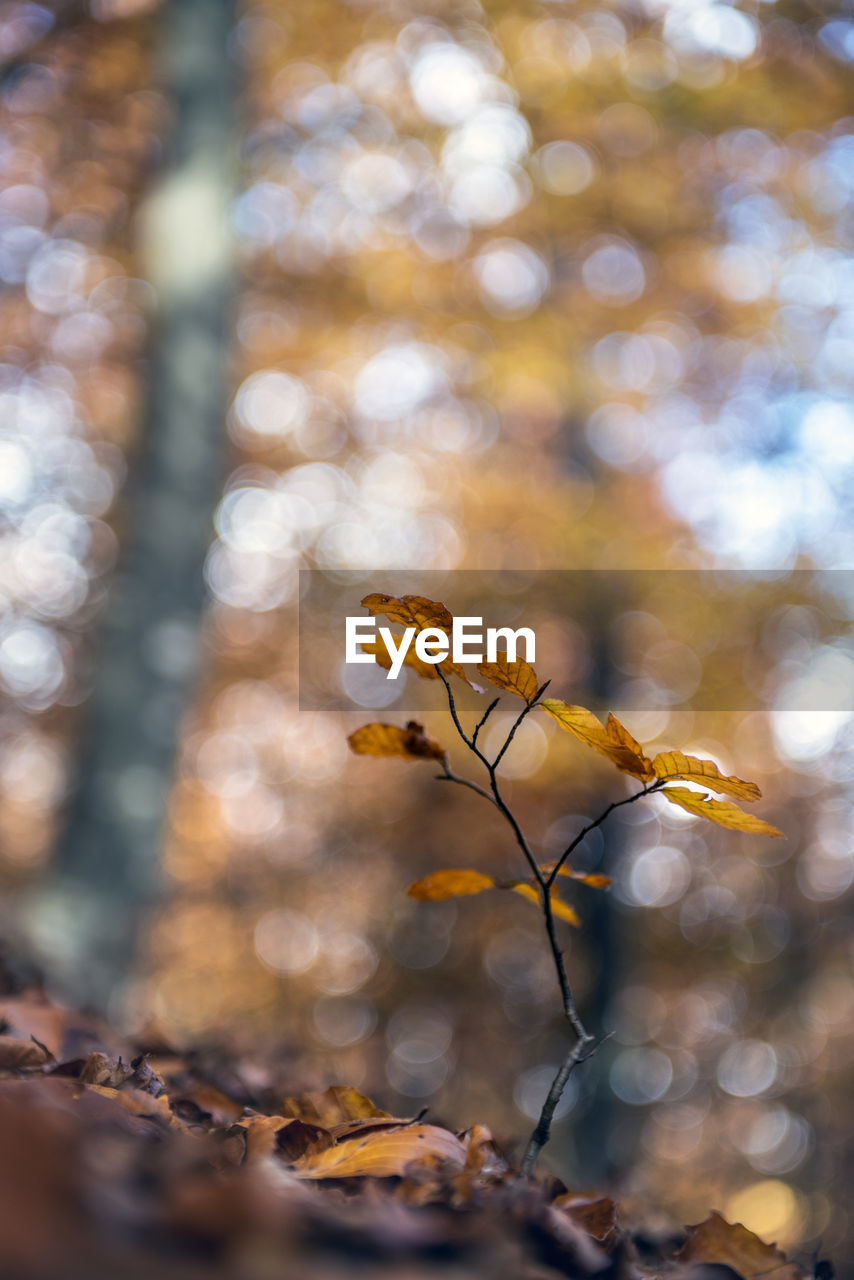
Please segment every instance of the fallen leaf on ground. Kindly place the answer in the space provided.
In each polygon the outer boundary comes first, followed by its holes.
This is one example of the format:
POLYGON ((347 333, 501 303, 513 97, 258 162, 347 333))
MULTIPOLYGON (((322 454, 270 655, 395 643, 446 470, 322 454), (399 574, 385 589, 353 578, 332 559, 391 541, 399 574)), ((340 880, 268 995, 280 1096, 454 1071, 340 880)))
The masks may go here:
POLYGON ((296 1161, 292 1169, 298 1177, 306 1179, 340 1178, 370 1176, 377 1177, 402 1176, 419 1163, 439 1161, 458 1174, 465 1166, 466 1150, 461 1141, 449 1131, 434 1125, 412 1124, 398 1128, 344 1140, 329 1149, 296 1161))
POLYGON ((565 1213, 603 1247, 608 1248, 615 1242, 618 1228, 616 1204, 611 1198, 600 1193, 586 1193, 570 1191, 556 1198, 552 1206, 560 1209, 565 1213))
POLYGON ((317 1124, 330 1129, 344 1123, 375 1118, 392 1119, 390 1114, 380 1109, 367 1097, 351 1086, 335 1085, 321 1091, 286 1097, 282 1105, 282 1115, 317 1124))
POLYGON ((765 1280, 802 1280, 804 1274, 796 1264, 788 1262, 784 1254, 774 1244, 767 1244, 740 1223, 731 1224, 718 1213, 713 1211, 706 1221, 688 1228, 688 1238, 676 1256, 678 1262, 718 1264, 730 1267, 746 1280, 761 1276, 765 1280))

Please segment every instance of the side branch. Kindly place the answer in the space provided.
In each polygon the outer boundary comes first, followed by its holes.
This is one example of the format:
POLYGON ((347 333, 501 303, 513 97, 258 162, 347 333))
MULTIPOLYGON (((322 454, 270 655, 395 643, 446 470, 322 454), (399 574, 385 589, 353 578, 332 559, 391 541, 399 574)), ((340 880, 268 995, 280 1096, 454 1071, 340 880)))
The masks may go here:
POLYGON ((663 779, 659 779, 637 792, 621 800, 613 802, 594 820, 584 826, 573 839, 564 851, 546 878, 547 885, 551 886, 560 872, 566 861, 589 833, 600 826, 610 815, 613 811, 623 806, 634 803, 638 800, 655 792, 663 786, 663 779))
POLYGON ((495 806, 496 802, 493 795, 483 787, 471 780, 458 775, 451 770, 446 757, 443 761, 444 773, 435 776, 437 781, 447 781, 455 783, 473 791, 495 806))
POLYGON ((550 685, 550 681, 546 681, 537 691, 533 698, 527 703, 522 711, 517 717, 511 728, 505 741, 492 764, 491 769, 495 770, 512 742, 517 730, 525 718, 537 704, 550 685))

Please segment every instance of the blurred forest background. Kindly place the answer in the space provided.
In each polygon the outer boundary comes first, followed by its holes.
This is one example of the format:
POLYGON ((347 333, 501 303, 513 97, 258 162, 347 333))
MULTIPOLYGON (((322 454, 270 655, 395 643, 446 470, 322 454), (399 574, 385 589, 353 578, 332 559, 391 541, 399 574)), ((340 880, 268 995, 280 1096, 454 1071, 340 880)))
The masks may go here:
MULTIPOLYGON (((548 1159, 574 1185, 609 1184, 695 1222, 713 1206, 780 1243, 817 1243, 841 1265, 854 1254, 852 1159, 854 666, 845 645, 853 591, 850 556, 854 510, 854 416, 846 403, 854 369, 854 22, 846 9, 803 0, 566 0, 171 0, 9 1, 0 5, 0 677, 0 874, 8 949, 33 946, 67 998, 101 1004, 124 1029, 275 1054, 299 1083, 353 1083, 400 1115, 424 1107, 458 1128, 479 1121, 509 1140, 527 1133, 565 1043, 539 918, 522 899, 417 905, 403 894, 410 880, 446 864, 515 872, 514 853, 475 797, 436 786, 427 768, 349 757, 344 736, 361 720, 395 716, 297 711, 298 570, 363 572, 364 592, 385 589, 382 570, 418 570, 739 569, 779 591, 756 650, 742 651, 738 612, 716 623, 702 598, 636 593, 613 625, 559 624, 564 670, 541 671, 562 698, 615 707, 644 744, 698 751, 764 787, 762 811, 788 838, 762 842, 638 804, 584 845, 585 864, 616 876, 611 895, 577 891, 584 924, 568 955, 588 1024, 614 1034, 570 1091, 548 1159), (759 670, 754 702, 736 714, 684 710, 707 660, 729 650, 734 680, 759 670), (786 578, 793 567, 815 567, 814 589, 786 578)), ((529 720, 506 764, 517 811, 546 857, 621 791, 607 764, 529 720)), ((439 696, 427 730, 450 743, 439 696)))

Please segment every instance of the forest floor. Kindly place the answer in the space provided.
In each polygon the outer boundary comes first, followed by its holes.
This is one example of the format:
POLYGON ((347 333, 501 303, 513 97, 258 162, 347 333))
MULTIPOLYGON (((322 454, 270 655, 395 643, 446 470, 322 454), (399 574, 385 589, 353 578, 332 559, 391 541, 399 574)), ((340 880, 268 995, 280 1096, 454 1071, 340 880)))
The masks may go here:
POLYGON ((805 1269, 742 1227, 711 1213, 704 1222, 667 1238, 653 1237, 604 1191, 568 1188, 551 1176, 523 1180, 481 1125, 458 1134, 420 1117, 390 1117, 354 1089, 342 1086, 295 1097, 270 1067, 212 1051, 182 1053, 162 1044, 122 1045, 99 1020, 50 1002, 39 987, 17 989, 6 980, 0 1000, 0 1271, 1 1280, 73 1280, 111 1275, 124 1280, 290 1280, 333 1280, 366 1277, 395 1280, 550 1280, 596 1276, 603 1280, 754 1280, 831 1280, 829 1262, 805 1269))

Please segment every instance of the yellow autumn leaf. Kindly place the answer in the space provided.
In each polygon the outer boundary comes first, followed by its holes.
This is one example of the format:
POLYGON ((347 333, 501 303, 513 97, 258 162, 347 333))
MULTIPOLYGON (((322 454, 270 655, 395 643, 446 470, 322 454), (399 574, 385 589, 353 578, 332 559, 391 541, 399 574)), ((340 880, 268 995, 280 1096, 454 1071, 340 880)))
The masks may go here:
POLYGON ((407 891, 410 897, 423 901, 435 901, 457 896, 469 896, 497 886, 493 878, 475 870, 449 869, 431 873, 411 885, 407 891))
MULTIPOLYGON (((403 665, 412 669, 420 677, 431 680, 439 680, 439 667, 447 675, 454 675, 478 693, 485 692, 481 686, 470 680, 463 668, 448 658, 439 663, 427 663, 418 656, 415 646, 411 644, 407 650, 403 659, 403 665)), ((374 656, 379 666, 386 670, 392 667, 392 659, 385 644, 379 636, 373 640, 361 640, 360 644, 362 651, 374 656)))
POLYGON ((620 760, 612 756, 619 768, 643 780, 651 780, 655 776, 652 762, 646 756, 641 745, 611 712, 605 726, 607 736, 610 742, 621 751, 620 760), (628 753, 625 757, 622 752, 628 753))
POLYGON ((748 801, 755 801, 761 798, 761 791, 755 783, 744 781, 734 776, 723 775, 713 761, 686 755, 678 751, 660 753, 653 758, 652 765, 656 776, 665 781, 680 780, 701 782, 715 791, 730 795, 737 799, 748 801))
POLYGON ((465 1167, 466 1148, 454 1134, 437 1126, 424 1124, 405 1124, 398 1128, 365 1133, 360 1136, 342 1140, 326 1150, 310 1154, 294 1162, 292 1169, 298 1178, 317 1180, 326 1178, 402 1176, 421 1163, 440 1162, 456 1174, 465 1167))
POLYGON ((403 730, 397 726, 380 723, 372 723, 361 727, 348 736, 348 744, 354 753, 376 756, 397 757, 413 760, 418 759, 444 759, 446 753, 440 745, 426 735, 422 725, 412 719, 403 730))
POLYGON ((732 802, 713 798, 706 794, 679 787, 667 787, 660 792, 672 803, 695 815, 703 817, 724 827, 748 833, 763 834, 770 836, 784 836, 780 830, 751 814, 746 813, 732 802))
POLYGON ((434 627, 447 632, 451 630, 454 618, 443 604, 418 595, 395 596, 376 592, 365 596, 360 602, 373 616, 384 615, 391 621, 406 626, 414 626, 420 630, 434 627))
MULTIPOLYGON (((437 664, 427 663, 418 657, 414 645, 410 645, 403 659, 403 665, 411 668, 422 678, 433 680, 439 680, 437 664)), ((374 657, 378 665, 388 671, 392 665, 392 658, 382 638, 378 637, 373 640, 361 640, 360 645, 362 651, 374 657)))
POLYGON ((618 769, 642 780, 651 779, 654 775, 651 762, 644 756, 641 748, 615 717, 611 716, 607 730, 594 713, 583 707, 566 703, 559 699, 545 698, 539 705, 566 731, 596 750, 614 763, 618 769))
POLYGON ((536 673, 531 665, 521 658, 510 663, 505 653, 498 653, 495 662, 485 662, 478 665, 478 672, 495 686, 527 701, 531 701, 535 696, 539 685, 536 673))
MULTIPOLYGON (((575 910, 556 895, 552 889, 551 898, 552 913, 557 917, 577 928, 581 927, 581 919, 575 910)), ((512 890, 538 907, 542 906, 540 895, 533 885, 526 883, 518 883, 509 886, 512 890)))

